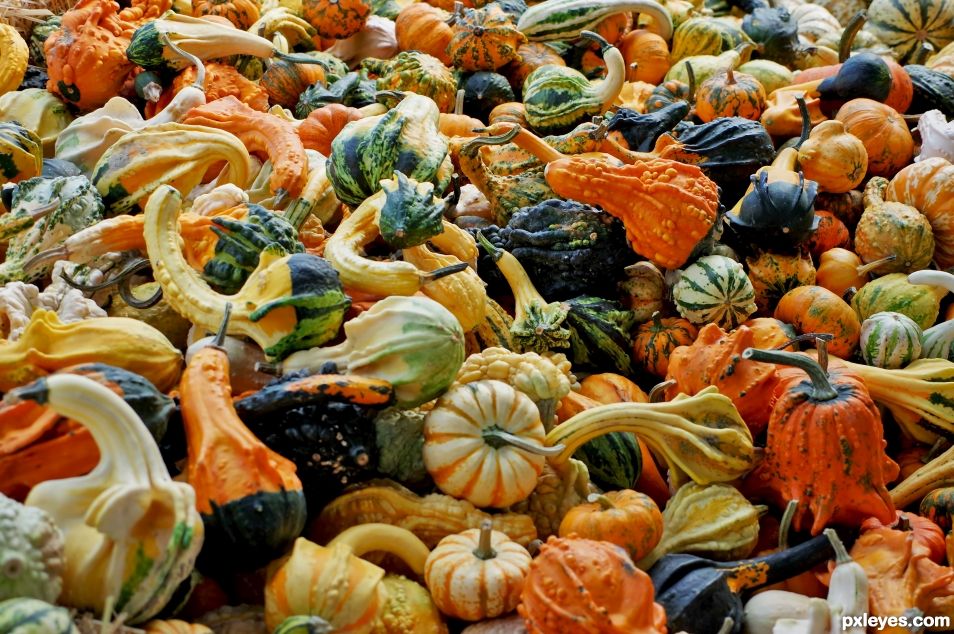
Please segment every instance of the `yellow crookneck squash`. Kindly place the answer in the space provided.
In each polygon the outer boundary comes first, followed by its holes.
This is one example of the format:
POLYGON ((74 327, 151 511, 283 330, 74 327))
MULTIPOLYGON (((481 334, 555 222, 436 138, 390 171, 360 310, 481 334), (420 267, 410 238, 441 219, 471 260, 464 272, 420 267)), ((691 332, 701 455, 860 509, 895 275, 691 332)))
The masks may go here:
POLYGON ((163 609, 182 580, 188 576, 203 542, 204 526, 195 506, 195 492, 190 485, 173 481, 146 426, 122 397, 91 379, 69 374, 55 374, 9 392, 5 398, 7 404, 29 400, 45 404, 60 414, 80 422, 90 430, 100 450, 101 461, 89 475, 62 480, 52 480, 35 486, 25 503, 47 511, 64 534, 66 563, 63 590, 58 602, 71 607, 93 610, 96 614, 123 613, 128 624, 146 621, 163 609))

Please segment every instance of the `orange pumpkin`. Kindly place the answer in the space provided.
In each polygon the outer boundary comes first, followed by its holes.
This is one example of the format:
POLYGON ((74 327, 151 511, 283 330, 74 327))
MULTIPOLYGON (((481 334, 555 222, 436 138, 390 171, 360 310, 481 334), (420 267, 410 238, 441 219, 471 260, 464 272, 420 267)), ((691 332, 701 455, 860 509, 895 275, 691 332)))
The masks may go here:
POLYGON ((659 509, 649 496, 630 490, 623 490, 589 496, 587 503, 573 507, 564 517, 559 528, 559 537, 566 537, 574 533, 583 538, 610 542, 625 548, 634 561, 638 561, 647 555, 661 539, 663 530, 663 518, 659 509))
POLYGON ((843 193, 852 190, 860 184, 864 178, 868 167, 867 151, 862 141, 846 131, 844 123, 835 120, 822 122, 813 129, 808 139, 803 142, 798 151, 798 161, 806 179, 817 182, 821 191, 843 193))
POLYGON ((840 358, 849 358, 857 348, 860 337, 861 326, 857 313, 839 296, 822 286, 801 286, 786 293, 779 302, 774 313, 775 318, 793 325, 799 334, 812 333, 830 333, 835 337, 828 345, 829 351, 840 358))
POLYGON ((671 66, 670 52, 667 41, 657 34, 643 29, 632 30, 624 36, 619 45, 619 49, 623 56, 627 67, 626 76, 626 81, 631 82, 641 81, 653 84, 660 84, 671 66))
POLYGON ((766 97, 764 89, 757 79, 747 74, 735 72, 731 67, 724 72, 714 75, 703 82, 696 91, 695 110, 697 116, 704 122, 709 122, 721 117, 740 117, 751 120, 758 121, 766 105, 766 97))
POLYGON ((297 133, 305 148, 315 150, 327 157, 331 152, 331 144, 334 139, 348 123, 362 118, 361 112, 357 109, 340 104, 328 104, 311 112, 297 127, 297 133))
POLYGON ((938 268, 943 269, 954 266, 954 164, 936 156, 905 167, 890 182, 884 200, 900 202, 912 206, 922 213, 930 221, 936 244, 934 258, 938 268))
POLYGON ((849 288, 859 289, 868 282, 867 277, 857 271, 863 264, 859 256, 852 251, 842 248, 833 248, 821 254, 820 261, 816 274, 816 283, 841 298, 849 288))
MULTIPOLYGON (((623 36, 629 32, 633 25, 632 13, 624 12, 612 14, 603 19, 596 25, 591 30, 601 36, 610 44, 615 46, 619 43, 623 36)), ((599 45, 594 42, 589 42, 588 45, 592 50, 599 50, 599 45)))
POLYGON ((851 235, 846 225, 830 211, 816 210, 815 215, 818 221, 805 244, 812 256, 817 259, 825 252, 837 248, 849 248, 851 244, 851 235))
POLYGON ((451 40, 447 48, 447 53, 454 67, 466 72, 479 71, 494 71, 512 61, 516 58, 518 48, 527 42, 527 38, 516 28, 510 16, 495 4, 491 4, 482 9, 462 9, 456 13, 451 40))
POLYGON ((279 59, 273 61, 263 74, 260 80, 260 84, 266 91, 272 103, 291 109, 295 108, 303 91, 314 84, 325 81, 325 73, 320 65, 312 64, 298 64, 279 59))
POLYGON ((237 28, 247 31, 259 18, 259 4, 254 0, 192 0, 192 16, 197 17, 209 16, 213 15, 226 18, 237 28))
POLYGON ((899 530, 910 530, 913 534, 915 539, 927 547, 930 559, 936 563, 942 563, 946 557, 944 534, 941 528, 931 519, 912 513, 896 511, 896 518, 890 524, 886 524, 873 517, 867 519, 861 523, 860 530, 864 532, 870 530, 890 527, 899 530))
POLYGON ((359 32, 364 25, 372 10, 371 4, 364 0, 303 0, 302 5, 302 16, 317 30, 317 35, 323 38, 340 39, 345 39, 359 32))
POLYGON ((891 177, 912 161, 914 150, 914 141, 906 123, 896 110, 887 105, 868 99, 854 99, 844 104, 836 115, 836 120, 843 123, 847 132, 861 140, 867 153, 868 161, 867 172, 869 176, 878 176, 891 177))
POLYGON ((645 392, 637 385, 622 375, 611 373, 602 373, 588 376, 583 380, 579 391, 582 395, 602 403, 628 402, 647 403, 649 399, 645 392))
POLYGON ((759 317, 747 321, 742 324, 750 329, 753 334, 753 346, 759 348, 764 349, 779 348, 788 342, 793 338, 794 330, 788 325, 774 318, 768 317, 759 317))
POLYGON ((698 328, 687 320, 680 317, 674 317, 662 318, 658 311, 652 314, 651 321, 640 325, 634 338, 633 351, 633 357, 637 364, 650 373, 658 377, 662 377, 666 375, 669 365, 669 357, 677 347, 691 345, 698 335, 698 328))
POLYGON ((526 109, 522 102, 505 102, 495 107, 488 116, 488 121, 491 125, 499 123, 510 123, 518 125, 524 128, 528 128, 529 124, 526 119, 526 109))
POLYGON ((395 33, 399 49, 403 51, 417 50, 428 54, 440 60, 444 65, 450 65, 451 61, 447 51, 447 47, 453 35, 450 24, 451 14, 439 8, 423 2, 418 2, 409 5, 400 11, 395 21, 395 33))
POLYGON ((810 257, 805 253, 800 251, 793 254, 778 254, 765 251, 756 256, 745 259, 749 278, 755 292, 755 302, 761 314, 770 314, 782 296, 790 290, 799 286, 815 284, 816 273, 810 257))

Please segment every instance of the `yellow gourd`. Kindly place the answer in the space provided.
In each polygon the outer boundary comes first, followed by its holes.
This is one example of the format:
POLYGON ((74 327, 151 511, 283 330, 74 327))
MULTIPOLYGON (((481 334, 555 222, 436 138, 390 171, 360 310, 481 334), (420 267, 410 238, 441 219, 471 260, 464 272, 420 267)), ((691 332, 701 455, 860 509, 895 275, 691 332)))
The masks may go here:
POLYGON ((804 141, 798 151, 798 161, 805 178, 817 182, 821 192, 842 193, 849 192, 861 183, 867 171, 868 163, 867 151, 862 141, 847 132, 843 123, 835 120, 828 120, 818 125, 812 130, 808 139, 804 141))
POLYGON ((0 23, 0 95, 16 90, 23 80, 28 65, 29 49, 24 39, 13 26, 5 23, 0 23))

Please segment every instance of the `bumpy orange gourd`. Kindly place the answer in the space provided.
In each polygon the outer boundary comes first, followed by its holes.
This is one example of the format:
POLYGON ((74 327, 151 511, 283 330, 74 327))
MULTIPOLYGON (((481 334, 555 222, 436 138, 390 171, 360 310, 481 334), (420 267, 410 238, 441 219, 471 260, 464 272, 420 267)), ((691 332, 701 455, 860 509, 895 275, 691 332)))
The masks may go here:
POLYGON ((793 325, 799 334, 812 333, 830 333, 835 337, 828 345, 828 349, 832 354, 844 358, 849 358, 857 347, 860 338, 861 324, 855 311, 839 296, 822 286, 801 286, 790 291, 783 296, 776 307, 774 317, 793 325))
POLYGON ((637 568, 625 550, 611 543, 577 538, 559 538, 551 536, 533 562, 525 582, 518 611, 524 619, 528 634, 553 634, 559 632, 597 634, 663 634, 667 632, 665 610, 654 602, 654 589, 649 576, 637 568))
POLYGON ((868 175, 890 177, 912 161, 914 150, 914 140, 906 123, 899 113, 890 106, 870 99, 859 98, 849 101, 840 108, 835 119, 843 123, 847 132, 861 140, 866 150, 868 158, 868 175))
POLYGON ((250 152, 264 154, 272 163, 272 172, 269 182, 272 192, 283 191, 294 197, 299 195, 306 181, 308 161, 304 147, 291 122, 272 114, 257 112, 234 97, 229 96, 192 109, 186 115, 182 123, 209 127, 229 132, 238 137, 250 152))
POLYGON ((823 252, 836 248, 848 248, 851 244, 851 234, 844 222, 831 212, 822 210, 816 210, 815 215, 818 220, 817 226, 812 230, 808 239, 804 245, 815 259, 819 258, 823 252))
POLYGON ((743 352, 743 358, 794 366, 778 368, 773 407, 763 459, 749 477, 748 482, 780 507, 792 500, 798 501, 791 525, 797 530, 809 529, 814 536, 831 524, 855 526, 870 515, 887 523, 894 519, 894 506, 885 485, 897 476, 899 468, 885 453, 886 443, 879 411, 870 396, 863 380, 834 358, 826 371, 813 359, 803 354, 750 349, 743 352))
POLYGON ((447 52, 447 48, 453 35, 453 31, 449 23, 452 14, 422 1, 409 5, 402 9, 395 20, 395 32, 399 49, 403 51, 417 50, 428 54, 440 60, 445 65, 451 65, 451 59, 447 52))
POLYGON ((555 193, 563 197, 585 203, 600 205, 604 210, 623 221, 632 249, 662 267, 674 269, 685 264, 696 245, 708 234, 716 220, 719 204, 718 186, 697 166, 666 159, 641 160, 629 165, 613 165, 600 158, 568 157, 550 162, 546 168, 546 181, 555 193))
MULTIPOLYGON (((241 74, 234 66, 217 62, 206 62, 205 101, 210 102, 232 95, 253 109, 263 113, 269 109, 269 97, 267 91, 257 82, 253 82, 241 74)), ((190 66, 179 73, 172 82, 162 93, 158 101, 146 103, 145 111, 146 117, 152 117, 164 108, 180 90, 196 82, 196 70, 194 66, 190 66)))
POLYGON ((677 348, 670 357, 667 378, 674 380, 675 384, 667 388, 667 399, 671 400, 680 393, 693 395, 711 385, 717 386, 720 392, 731 399, 754 436, 758 434, 768 422, 771 412, 771 398, 776 382, 774 365, 741 359, 740 355, 746 348, 759 345, 752 330, 745 326, 740 326, 729 334, 714 324, 706 324, 692 345, 677 348))
POLYGON ((591 495, 587 503, 573 507, 564 517, 559 528, 559 536, 566 537, 575 533, 582 538, 609 542, 625 548, 634 561, 638 561, 647 555, 661 539, 663 531, 663 518, 659 509, 650 497, 642 493, 627 489, 619 491, 608 492, 602 495, 591 495))
POLYGON ((908 530, 914 534, 915 539, 928 548, 930 559, 936 563, 942 563, 945 558, 945 538, 944 533, 938 525, 930 519, 916 514, 896 511, 897 520, 886 524, 873 517, 863 521, 859 529, 863 532, 880 528, 894 528, 898 530, 908 530))

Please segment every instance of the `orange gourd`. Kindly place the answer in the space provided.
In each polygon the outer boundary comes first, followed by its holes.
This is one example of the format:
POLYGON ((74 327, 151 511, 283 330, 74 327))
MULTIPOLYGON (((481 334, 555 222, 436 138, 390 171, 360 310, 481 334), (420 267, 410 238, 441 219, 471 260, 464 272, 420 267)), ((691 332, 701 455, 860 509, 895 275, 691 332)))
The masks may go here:
MULTIPOLYGON (((205 90, 207 103, 228 96, 233 96, 256 111, 265 112, 269 107, 269 95, 263 86, 246 78, 233 66, 217 62, 207 62, 205 90)), ((163 109, 181 89, 193 84, 196 78, 196 70, 194 66, 190 66, 179 73, 172 82, 162 93, 158 101, 146 103, 145 115, 151 117, 163 109)))
MULTIPOLYGON (((616 46, 624 35, 628 33, 633 26, 633 15, 627 12, 622 12, 609 15, 593 27, 592 31, 596 33, 603 38, 610 44, 616 46)), ((587 43, 591 50, 599 50, 599 45, 594 42, 587 43)))
POLYGON ((938 525, 930 519, 913 513, 907 513, 900 511, 896 511, 896 518, 886 524, 873 517, 866 519, 859 528, 863 532, 875 529, 888 527, 900 530, 908 530, 912 532, 915 539, 927 547, 930 559, 936 563, 942 563, 946 557, 944 533, 938 525))
POLYGON ((340 39, 345 39, 359 32, 364 25, 372 11, 371 4, 365 0, 303 0, 302 5, 302 16, 316 29, 318 36, 323 38, 340 39))
POLYGON ((855 526, 868 516, 883 521, 893 521, 895 508, 885 485, 897 476, 898 467, 885 453, 886 444, 879 411, 870 396, 863 380, 842 364, 833 363, 826 368, 805 354, 749 349, 741 355, 745 359, 790 366, 778 368, 772 411, 763 459, 748 477, 748 483, 780 506, 797 499, 792 525, 796 530, 808 530, 816 536, 829 524, 855 526))
POLYGON ((517 95, 521 93, 524 81, 531 72, 544 65, 567 66, 564 60, 554 48, 543 42, 527 42, 517 47, 516 56, 502 71, 507 77, 514 91, 517 95))
POLYGON ((781 297, 795 287, 815 284, 816 272, 810 257, 805 252, 799 251, 793 254, 777 254, 766 251, 746 259, 747 274, 755 292, 755 302, 761 314, 771 314, 781 297))
POLYGON ((259 19, 259 4, 254 0, 193 0, 192 5, 192 16, 201 17, 214 15, 226 18, 237 28, 247 30, 259 19))
POLYGON ((861 326, 857 313, 839 296, 822 286, 801 286, 786 293, 779 302, 774 313, 774 317, 794 326, 798 334, 815 333, 831 333, 834 337, 828 345, 828 351, 841 358, 850 358, 859 344, 861 326))
POLYGON ((837 248, 849 248, 851 244, 851 234, 845 224, 831 212, 822 210, 816 210, 815 215, 818 220, 817 225, 813 228, 805 245, 814 259, 818 259, 825 252, 837 248))
POLYGON ((510 16, 496 4, 490 4, 481 9, 468 9, 462 8, 456 13, 454 23, 452 27, 453 35, 447 47, 447 53, 454 67, 466 72, 481 71, 494 71, 512 61, 516 58, 518 48, 527 42, 527 38, 517 29, 510 16))
POLYGON ((623 56, 626 64, 626 82, 642 81, 652 84, 660 84, 671 67, 670 52, 667 41, 657 34, 643 29, 637 29, 625 34, 619 44, 619 49, 623 56))
POLYGON ((808 139, 803 142, 798 151, 799 166, 807 179, 817 182, 821 191, 843 193, 852 190, 862 182, 868 169, 868 157, 865 145, 861 140, 846 131, 844 123, 835 120, 822 122, 813 129, 808 139))
POLYGON ((626 549, 632 559, 638 561, 647 555, 661 539, 663 531, 663 517, 659 509, 649 496, 630 490, 621 490, 598 495, 591 495, 586 503, 573 507, 564 517, 559 528, 560 538, 575 534, 582 538, 613 543, 626 549))
POLYGON ((395 20, 395 32, 399 49, 403 51, 417 50, 428 54, 440 60, 445 65, 451 65, 451 59, 447 52, 447 48, 453 35, 452 29, 450 25, 451 14, 439 8, 423 2, 418 2, 409 5, 402 9, 395 20))
POLYGON ((836 113, 836 120, 842 122, 847 132, 861 140, 867 153, 868 161, 868 176, 891 177, 911 162, 914 154, 914 141, 906 123, 896 110, 887 105, 868 99, 854 99, 844 104, 836 113))
POLYGON ((939 269, 943 269, 954 266, 954 165, 943 158, 934 157, 909 165, 897 173, 891 181, 885 194, 885 200, 899 202, 912 206, 923 214, 930 221, 936 244, 934 259, 939 269))
POLYGON ((672 353, 666 378, 676 381, 666 391, 667 400, 674 398, 680 393, 694 395, 710 385, 716 386, 722 394, 731 399, 754 436, 765 428, 771 413, 771 398, 776 382, 774 365, 753 361, 743 360, 740 355, 746 348, 758 345, 752 330, 743 325, 728 333, 714 324, 706 324, 692 345, 679 347, 672 353))
POLYGON ((633 351, 633 357, 635 362, 646 371, 658 377, 663 377, 667 374, 670 356, 677 347, 691 345, 698 335, 698 328, 686 319, 679 317, 672 317, 662 318, 658 311, 652 314, 651 320, 639 326, 634 338, 633 351))
POLYGON ((327 157, 331 152, 331 144, 334 139, 348 123, 363 118, 362 114, 358 109, 340 104, 328 104, 311 112, 297 127, 297 133, 305 149, 315 150, 327 157))
POLYGON ((791 328, 779 320, 769 317, 761 317, 750 319, 742 324, 750 329, 753 335, 753 347, 761 348, 765 349, 770 348, 780 348, 792 339, 792 333, 791 328))
POLYGON ((858 255, 848 249, 840 248, 835 248, 822 253, 820 257, 820 262, 816 272, 816 284, 831 292, 838 297, 842 297, 849 288, 859 289, 868 282, 867 276, 859 272, 859 268, 863 266, 863 263, 858 255))
POLYGON ((664 608, 654 602, 655 592, 649 576, 637 568, 625 550, 611 543, 577 538, 559 538, 550 536, 531 565, 517 610, 524 619, 528 634, 553 634, 557 632, 586 632, 596 634, 666 634, 666 616, 664 608))
POLYGON ((729 68, 723 73, 719 73, 705 80, 696 90, 695 109, 696 114, 703 122, 709 122, 721 117, 738 117, 758 121, 766 104, 766 96, 763 86, 753 77, 729 68))
POLYGON ((631 402, 642 403, 649 402, 648 395, 637 385, 622 375, 611 373, 602 373, 589 376, 582 380, 579 394, 603 403, 631 402))
POLYGON ((325 73, 321 66, 316 64, 299 64, 283 60, 273 60, 260 79, 260 85, 265 88, 272 103, 277 104, 289 109, 294 109, 298 102, 301 94, 305 89, 317 83, 325 83, 325 73))

